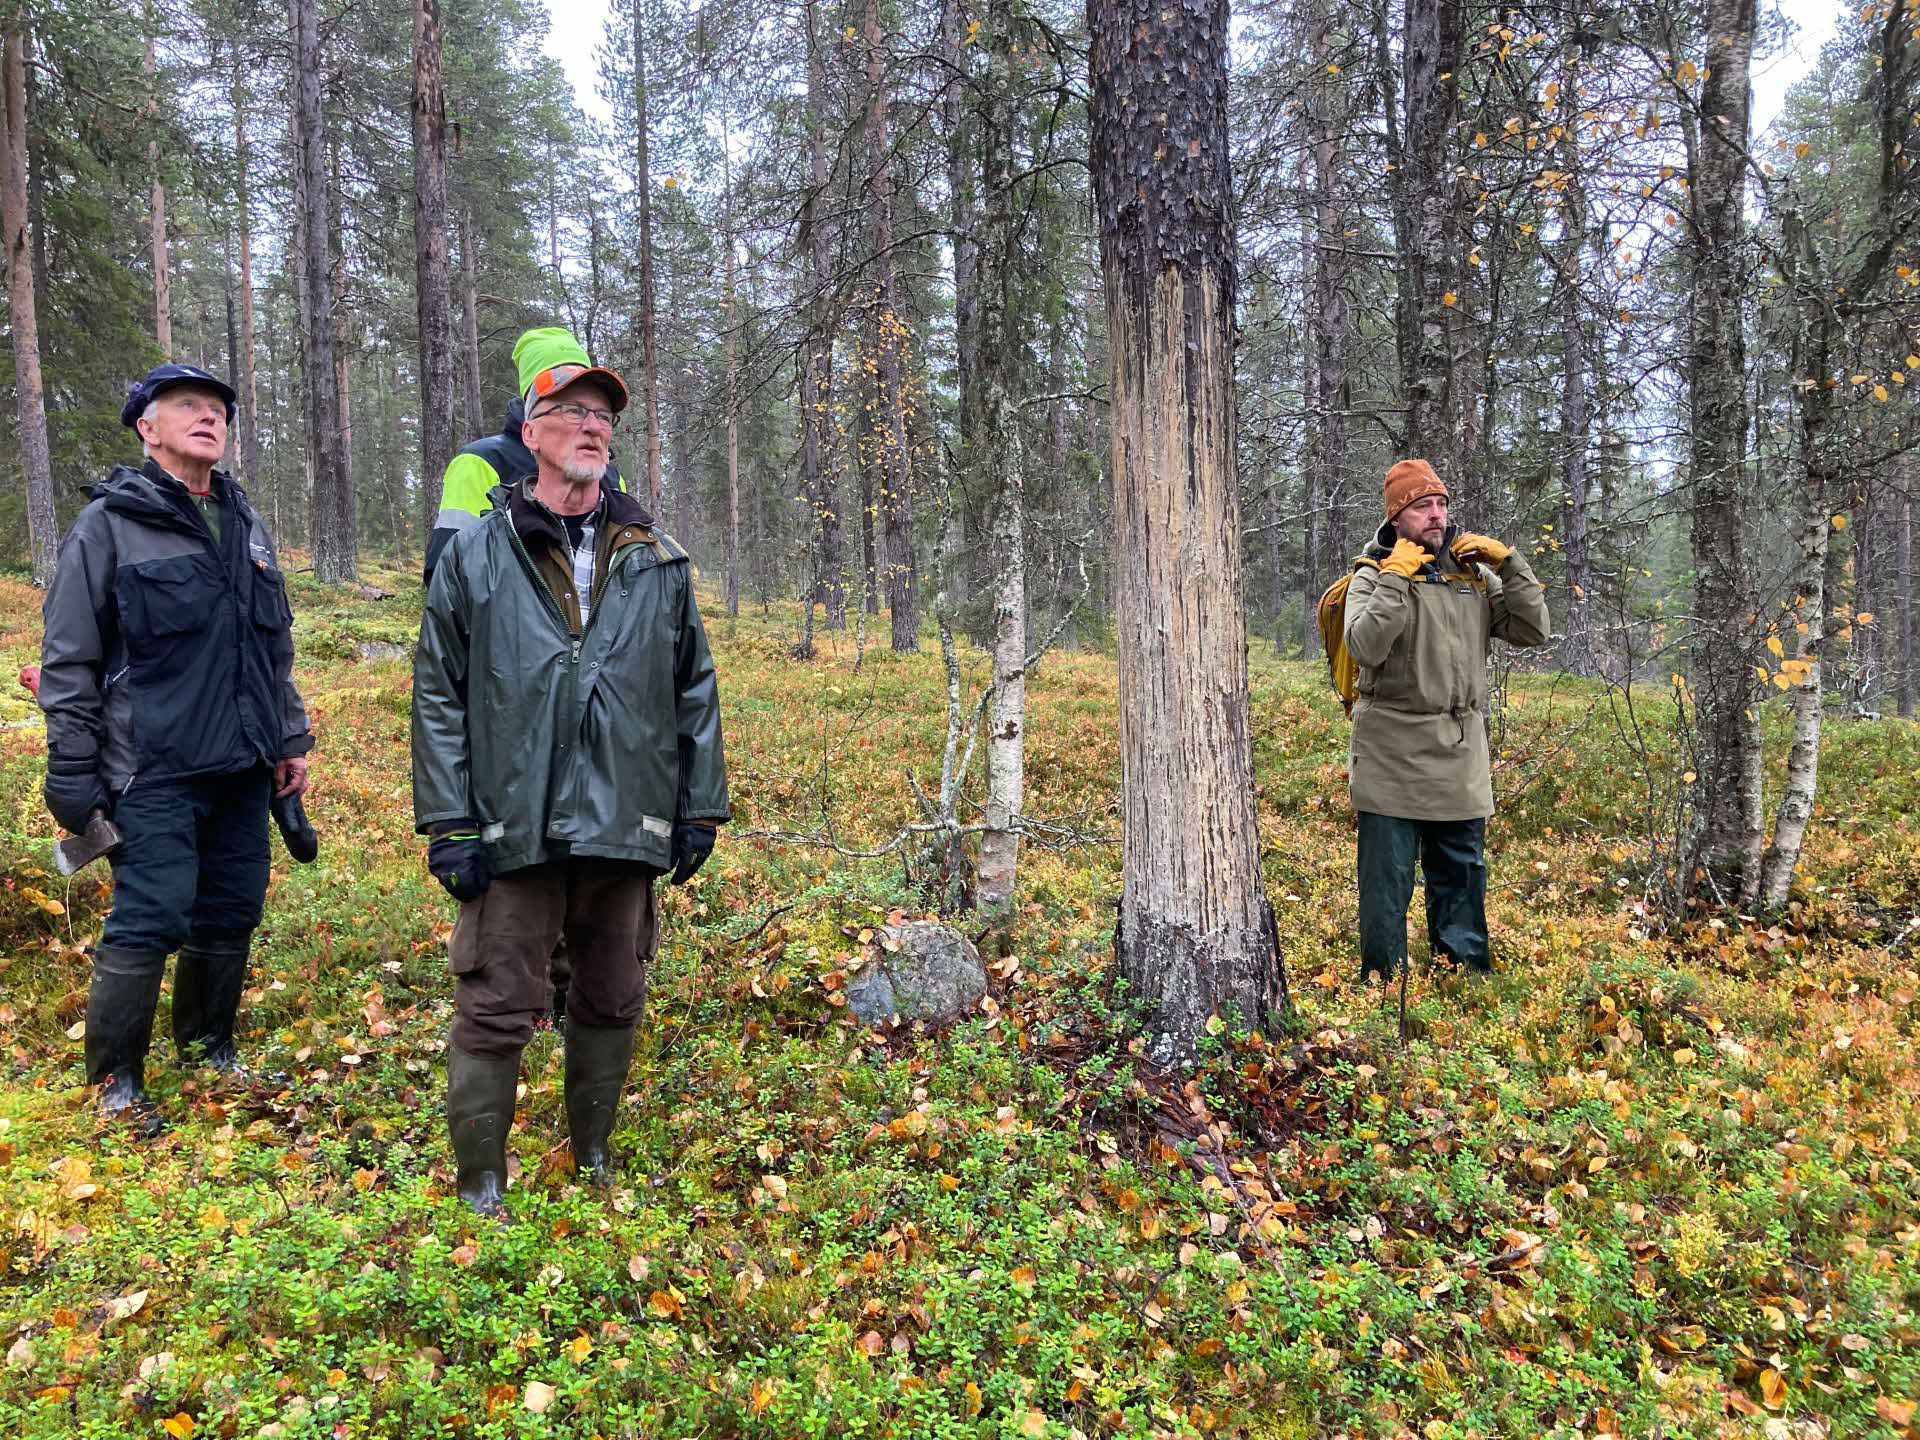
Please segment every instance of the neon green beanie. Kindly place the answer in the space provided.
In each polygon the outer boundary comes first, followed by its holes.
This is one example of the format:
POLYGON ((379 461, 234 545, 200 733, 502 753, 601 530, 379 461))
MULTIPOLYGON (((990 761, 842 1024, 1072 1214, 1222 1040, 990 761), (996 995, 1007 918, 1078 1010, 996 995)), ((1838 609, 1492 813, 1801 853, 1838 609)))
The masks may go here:
POLYGON ((530 401, 547 396, 587 376, 602 380, 613 409, 617 412, 624 409, 629 401, 627 388, 618 374, 604 367, 594 366, 584 349, 570 332, 560 327, 539 327, 524 332, 516 342, 513 351, 521 394, 530 401))

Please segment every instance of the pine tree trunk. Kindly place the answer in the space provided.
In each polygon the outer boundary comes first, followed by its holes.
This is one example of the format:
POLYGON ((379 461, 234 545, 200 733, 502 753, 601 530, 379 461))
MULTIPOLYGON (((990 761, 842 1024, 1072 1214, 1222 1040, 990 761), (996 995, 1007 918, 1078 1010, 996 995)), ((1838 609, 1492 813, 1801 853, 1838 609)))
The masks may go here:
POLYGON ((147 157, 151 183, 150 206, 150 235, 154 288, 156 342, 163 357, 171 359, 173 355, 170 272, 165 190, 161 170, 158 132, 156 47, 153 32, 159 21, 150 4, 146 11, 147 36, 142 69, 145 84, 151 99, 147 108, 146 123, 153 137, 148 140, 147 157))
POLYGON ((1707 74, 1701 101, 1702 122, 1690 192, 1693 203, 1692 250, 1691 477, 1693 496, 1690 543, 1695 570, 1695 644, 1691 667, 1697 751, 1693 822, 1680 869, 1678 894, 1734 903, 1748 902, 1758 888, 1762 840, 1761 759, 1749 615, 1754 606, 1743 531, 1747 418, 1744 401, 1743 201, 1749 129, 1751 56, 1755 21, 1755 0, 1708 0, 1706 33, 1707 74))
POLYGON ((328 203, 330 218, 331 256, 333 283, 333 342, 334 378, 339 429, 338 456, 339 480, 335 490, 335 527, 350 565, 349 580, 357 574, 358 498, 355 464, 355 434, 352 382, 351 305, 349 298, 350 267, 345 245, 344 188, 342 183, 340 137, 336 131, 328 136, 329 170, 328 203))
POLYGON ((817 531, 811 592, 807 600, 809 627, 813 602, 823 602, 828 629, 846 629, 841 518, 834 451, 832 376, 833 326, 829 289, 831 252, 827 224, 820 213, 829 177, 825 134, 827 98, 823 43, 818 34, 817 0, 806 0, 805 17, 808 66, 808 122, 809 188, 802 205, 800 227, 808 325, 802 358, 801 401, 803 432, 803 476, 817 531))
POLYGON ((54 499, 29 231, 28 152, 24 18, 16 16, 6 26, 0 48, 0 159, 0 231, 4 237, 9 322, 15 367, 15 395, 21 466, 25 481, 30 555, 35 585, 45 588, 53 578, 59 537, 54 499))
MULTIPOLYGON (((949 73, 941 98, 951 241, 956 361, 956 409, 960 475, 970 466, 969 448, 980 443, 975 377, 978 369, 976 190, 976 162, 965 79, 970 69, 965 0, 941 0, 941 53, 949 73)), ((959 476, 948 474, 947 519, 940 537, 940 584, 950 608, 966 603, 971 577, 967 561, 964 489, 959 476)))
MULTIPOLYGON (((1319 596, 1345 566, 1346 557, 1331 546, 1331 508, 1346 462, 1346 373, 1348 314, 1344 285, 1343 220, 1335 201, 1341 146, 1347 127, 1346 85, 1315 77, 1309 99, 1315 133, 1311 149, 1313 196, 1310 211, 1309 285, 1306 369, 1311 375, 1305 469, 1303 556, 1303 657, 1312 658, 1320 648, 1317 614, 1319 596)), ((1334 52, 1331 16, 1316 12, 1312 22, 1312 49, 1322 71, 1334 52)))
POLYGON ((656 356, 656 292, 652 227, 649 104, 646 58, 647 33, 644 0, 633 0, 632 11, 636 117, 636 198, 639 226, 639 296, 642 349, 642 379, 646 432, 646 482, 651 511, 657 519, 662 513, 662 468, 656 356))
POLYGON ((1212 1016, 1262 1029, 1277 1024, 1286 1010, 1286 982, 1273 912, 1263 894, 1251 757, 1241 526, 1236 469, 1233 335, 1236 264, 1226 113, 1228 16, 1225 0, 1166 7, 1147 0, 1091 0, 1088 13, 1092 86, 1090 152, 1107 299, 1114 492, 1114 593, 1118 651, 1124 824, 1122 897, 1114 947, 1133 994, 1152 1008, 1150 1057, 1160 1065, 1191 1060, 1212 1016))
POLYGON ((469 442, 488 433, 482 386, 481 362, 477 322, 478 298, 472 222, 470 212, 463 208, 460 216, 459 239, 461 249, 462 357, 465 384, 464 405, 465 434, 469 442))
POLYGON ((1458 485, 1458 408, 1454 398, 1451 327, 1457 301, 1453 256, 1458 225, 1454 168, 1454 132, 1465 31, 1465 7, 1461 0, 1407 0, 1404 48, 1405 156, 1395 201, 1396 230, 1402 241, 1401 264, 1411 281, 1411 313, 1402 313, 1399 329, 1400 358, 1408 405, 1406 454, 1427 458, 1449 483, 1458 485))
POLYGON ((1591 412, 1586 343, 1581 314, 1581 274, 1586 242, 1586 208, 1578 139, 1579 84, 1576 45, 1570 40, 1562 62, 1558 106, 1572 111, 1565 120, 1559 162, 1568 179, 1561 206, 1563 236, 1558 268, 1562 371, 1560 419, 1563 487, 1565 498, 1565 564, 1568 587, 1561 663, 1576 674, 1592 674, 1595 668, 1590 599, 1593 585, 1588 522, 1588 457, 1591 433, 1591 412))
POLYGON ((321 49, 316 0, 292 0, 293 16, 295 105, 298 121, 298 161, 303 205, 300 217, 306 314, 303 318, 305 388, 307 392, 307 452, 312 475, 310 538, 316 577, 324 583, 338 583, 354 578, 353 535, 340 527, 347 478, 341 452, 341 422, 334 356, 335 308, 329 234, 327 148, 322 90, 325 58, 321 49))
POLYGON ((731 176, 731 130, 727 116, 722 119, 723 206, 722 238, 724 247, 723 279, 726 335, 727 527, 725 546, 726 584, 726 612, 729 617, 738 617, 740 593, 739 406, 737 271, 736 241, 731 176))
POLYGON ((421 477, 427 515, 438 517, 441 478, 453 455, 454 384, 448 242, 445 97, 442 79, 442 43, 439 0, 412 0, 412 122, 415 194, 414 216, 420 388, 421 477))
POLYGON ((864 24, 867 59, 868 110, 866 120, 870 230, 875 280, 873 302, 869 310, 867 346, 871 366, 868 404, 876 443, 873 456, 878 512, 885 538, 879 578, 890 612, 890 640, 895 653, 917 652, 919 625, 915 558, 913 549, 910 459, 902 395, 907 328, 901 314, 893 250, 894 187, 890 166, 890 81, 877 0, 866 0, 864 24))
POLYGON ((240 451, 243 482, 251 486, 261 483, 260 412, 256 363, 256 321, 253 276, 250 169, 251 147, 247 128, 244 60, 237 50, 231 92, 235 131, 236 206, 238 226, 239 347, 237 373, 242 434, 240 451))

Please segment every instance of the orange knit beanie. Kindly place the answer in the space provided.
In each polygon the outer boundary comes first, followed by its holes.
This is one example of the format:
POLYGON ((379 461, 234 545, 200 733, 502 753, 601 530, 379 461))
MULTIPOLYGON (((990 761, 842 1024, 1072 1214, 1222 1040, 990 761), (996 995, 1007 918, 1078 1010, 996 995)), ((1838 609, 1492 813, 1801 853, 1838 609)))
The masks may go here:
POLYGON ((1383 490, 1386 519, 1390 521, 1409 505, 1418 500, 1431 495, 1448 496, 1449 492, 1430 464, 1425 459, 1406 459, 1395 464, 1386 473, 1383 490))

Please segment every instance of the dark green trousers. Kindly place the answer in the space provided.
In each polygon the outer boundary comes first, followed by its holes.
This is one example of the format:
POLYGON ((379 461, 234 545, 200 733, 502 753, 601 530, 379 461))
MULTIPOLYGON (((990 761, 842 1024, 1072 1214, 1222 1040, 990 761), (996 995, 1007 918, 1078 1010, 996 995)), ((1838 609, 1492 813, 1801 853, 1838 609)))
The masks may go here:
POLYGON ((1485 909, 1485 818, 1456 821, 1414 820, 1359 811, 1358 818, 1358 885, 1363 976, 1376 972, 1390 979, 1408 959, 1407 913, 1412 895, 1416 862, 1425 877, 1429 948, 1435 960, 1444 954, 1475 969, 1490 969, 1490 949, 1485 909))

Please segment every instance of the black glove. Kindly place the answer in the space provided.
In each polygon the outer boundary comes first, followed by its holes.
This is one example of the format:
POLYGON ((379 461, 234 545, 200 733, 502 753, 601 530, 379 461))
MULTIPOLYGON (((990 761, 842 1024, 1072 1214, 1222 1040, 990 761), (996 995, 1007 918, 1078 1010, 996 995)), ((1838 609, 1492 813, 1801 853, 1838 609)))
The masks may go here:
POLYGON ((480 838, 477 829, 461 828, 438 835, 431 841, 428 851, 428 868, 452 897, 463 903, 478 899, 490 886, 494 873, 490 849, 480 838))
POLYGON ((45 802, 54 819, 66 830, 74 834, 83 833, 94 810, 111 811, 111 803, 108 791, 94 760, 76 760, 49 756, 43 791, 45 802))
POLYGON ((317 858, 318 836, 306 814, 300 793, 274 797, 270 801, 270 809, 290 856, 299 863, 311 863, 317 858))
POLYGON ((717 833, 713 827, 677 820, 672 827, 670 884, 682 885, 688 882, 699 870, 713 850, 717 833))

